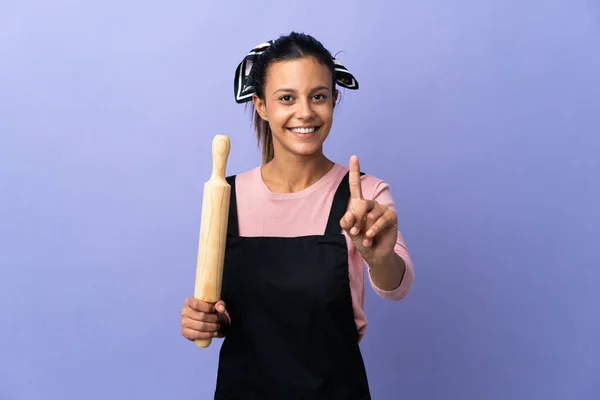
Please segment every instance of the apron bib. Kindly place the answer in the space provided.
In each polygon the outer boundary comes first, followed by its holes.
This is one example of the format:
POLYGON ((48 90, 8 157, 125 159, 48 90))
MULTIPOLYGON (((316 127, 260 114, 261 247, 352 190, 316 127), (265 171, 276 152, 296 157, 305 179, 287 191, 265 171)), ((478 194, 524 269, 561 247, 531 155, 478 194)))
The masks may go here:
POLYGON ((346 211, 350 195, 347 173, 335 194, 324 234, 296 237, 239 237, 235 185, 235 175, 227 178, 231 191, 228 231, 222 286, 222 296, 232 321, 221 346, 215 396, 215 400, 370 400, 367 376, 358 343, 358 335, 352 306, 348 272, 348 249, 339 222, 346 211))

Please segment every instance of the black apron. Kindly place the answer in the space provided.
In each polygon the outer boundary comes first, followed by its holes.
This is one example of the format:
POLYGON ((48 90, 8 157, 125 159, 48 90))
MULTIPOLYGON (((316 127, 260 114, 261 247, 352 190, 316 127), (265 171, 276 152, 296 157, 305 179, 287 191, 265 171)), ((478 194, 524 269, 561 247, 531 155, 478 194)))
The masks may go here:
POLYGON ((370 395, 366 372, 358 343, 358 334, 352 306, 348 272, 348 249, 339 222, 346 211, 350 197, 347 173, 335 194, 324 234, 296 237, 239 237, 234 176, 228 177, 231 193, 227 241, 222 286, 222 297, 232 321, 221 346, 215 396, 217 400, 370 400, 370 395))

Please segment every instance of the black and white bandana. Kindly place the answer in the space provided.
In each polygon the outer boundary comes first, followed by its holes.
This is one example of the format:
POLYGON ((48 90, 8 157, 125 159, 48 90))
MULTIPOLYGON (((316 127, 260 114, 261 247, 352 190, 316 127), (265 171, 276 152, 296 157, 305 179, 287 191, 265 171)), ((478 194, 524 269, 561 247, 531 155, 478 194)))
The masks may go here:
MULTIPOLYGON (((234 81, 234 92, 236 103, 244 103, 250 101, 255 93, 255 87, 249 84, 249 77, 253 65, 258 57, 266 51, 275 41, 271 40, 255 47, 249 52, 236 69, 234 81)), ((350 71, 334 58, 332 58, 335 67, 336 83, 340 86, 352 90, 357 90, 359 86, 357 81, 350 71)))

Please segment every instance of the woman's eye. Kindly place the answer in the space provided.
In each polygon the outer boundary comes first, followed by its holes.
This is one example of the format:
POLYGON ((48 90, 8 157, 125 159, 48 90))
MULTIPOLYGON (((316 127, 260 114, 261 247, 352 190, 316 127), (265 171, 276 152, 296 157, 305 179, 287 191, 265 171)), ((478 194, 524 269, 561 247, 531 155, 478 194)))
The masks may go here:
MULTIPOLYGON (((283 102, 291 102, 294 100, 292 95, 284 95, 280 97, 279 100, 283 102)), ((326 99, 326 95, 322 94, 314 94, 312 98, 317 101, 321 101, 325 99, 326 99)))

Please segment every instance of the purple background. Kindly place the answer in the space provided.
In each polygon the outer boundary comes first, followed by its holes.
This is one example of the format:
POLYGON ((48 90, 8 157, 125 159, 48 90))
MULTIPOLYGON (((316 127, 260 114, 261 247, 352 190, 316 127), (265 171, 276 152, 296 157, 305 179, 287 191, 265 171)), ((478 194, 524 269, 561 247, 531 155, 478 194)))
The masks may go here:
POLYGON ((600 8, 597 1, 418 1, 338 2, 296 1, 267 2, 123 1, 2 1, 0 12, 0 399, 210 399, 214 384, 220 341, 203 351, 180 336, 180 307, 193 290, 203 184, 210 172, 210 144, 214 134, 228 134, 233 142, 227 173, 239 173, 261 162, 247 111, 234 103, 232 83, 235 66, 252 46, 294 29, 315 35, 357 75, 361 91, 344 93, 325 152, 344 165, 354 152, 360 156, 362 169, 390 182, 397 203, 401 228, 415 263, 416 281, 409 298, 399 303, 384 301, 367 288, 368 331, 362 346, 375 399, 535 400, 600 398, 599 224, 600 120, 600 8))

